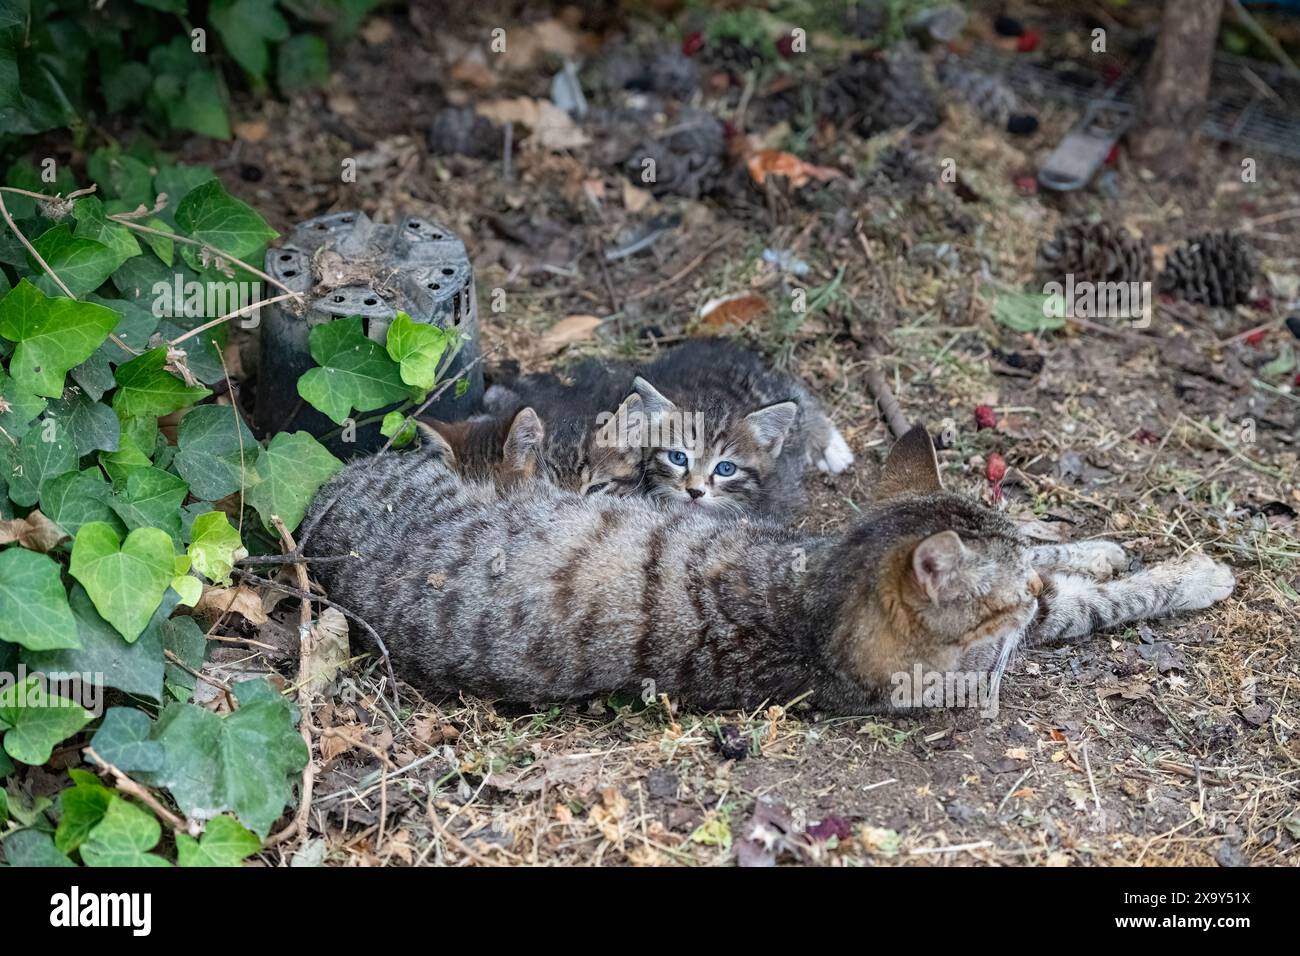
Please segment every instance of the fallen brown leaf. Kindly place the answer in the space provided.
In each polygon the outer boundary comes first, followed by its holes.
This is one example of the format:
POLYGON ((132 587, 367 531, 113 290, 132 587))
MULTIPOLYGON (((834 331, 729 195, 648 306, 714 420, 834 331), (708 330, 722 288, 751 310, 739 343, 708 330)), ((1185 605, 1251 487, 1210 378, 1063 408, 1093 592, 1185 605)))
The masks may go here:
POLYGON ((726 328, 744 326, 768 311, 768 303, 765 297, 752 293, 738 293, 709 300, 699 311, 699 323, 713 332, 726 328))
POLYGON ((844 176, 839 170, 829 167, 822 167, 807 163, 792 153, 776 150, 758 150, 749 157, 747 164, 751 177, 756 184, 762 185, 768 176, 777 175, 786 177, 793 188, 801 188, 812 180, 823 182, 844 176))
POLYGON ((0 521, 0 545, 17 542, 23 548, 44 553, 53 550, 61 542, 72 537, 65 530, 37 509, 24 518, 0 521))
POLYGON ((593 315, 570 315, 554 324, 542 337, 541 344, 548 352, 558 351, 565 346, 576 342, 590 340, 601 323, 601 319, 593 315))
POLYGON ((240 614, 253 625, 265 624, 268 619, 263 607, 261 598, 257 592, 245 586, 239 586, 235 588, 206 587, 194 608, 194 613, 214 619, 227 611, 240 614))

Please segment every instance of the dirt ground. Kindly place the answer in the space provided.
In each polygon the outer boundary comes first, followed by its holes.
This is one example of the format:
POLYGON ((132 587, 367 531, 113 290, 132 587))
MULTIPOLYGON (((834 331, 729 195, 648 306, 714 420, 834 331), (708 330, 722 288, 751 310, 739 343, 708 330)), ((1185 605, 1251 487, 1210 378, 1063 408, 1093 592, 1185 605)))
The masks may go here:
MULTIPOLYGON (((758 298, 762 308, 737 317, 734 332, 805 378, 831 409, 859 460, 845 475, 809 477, 808 526, 840 528, 864 507, 890 439, 864 382, 869 368, 883 369, 906 415, 954 438, 940 458, 949 485, 990 499, 989 456, 1004 456, 1006 508, 1070 539, 1108 536, 1148 563, 1200 548, 1235 567, 1237 592, 1214 609, 1022 654, 1007 674, 996 719, 965 711, 830 719, 787 700, 755 713, 695 713, 616 699, 530 710, 471 699, 427 701, 403 687, 399 711, 381 697, 382 669, 364 660, 311 715, 319 737, 308 832, 265 853, 267 863, 366 865, 815 863, 831 865, 1295 865, 1300 834, 1300 545, 1296 532, 1300 381, 1275 362, 1294 341, 1280 321, 1299 294, 1300 174, 1295 163, 1259 153, 1257 182, 1241 182, 1242 149, 1205 142, 1176 183, 1141 177, 1121 154, 1105 185, 1064 199, 1025 193, 1025 179, 1078 116, 1066 107, 1038 102, 1039 132, 1014 138, 952 101, 935 131, 896 130, 867 138, 821 127, 807 135, 758 125, 757 94, 741 82, 705 81, 693 102, 732 124, 727 134, 758 145, 799 143, 801 157, 845 175, 785 191, 755 188, 742 165, 709 196, 648 195, 599 158, 601 142, 555 151, 520 142, 510 161, 432 155, 424 139, 435 109, 490 99, 546 96, 555 59, 544 54, 486 75, 464 56, 496 22, 491 3, 473 17, 445 24, 427 8, 372 19, 326 91, 287 104, 248 103, 233 146, 189 146, 183 158, 212 162, 232 190, 259 206, 282 231, 309 215, 358 207, 381 219, 409 210, 441 220, 465 238, 474 262, 488 364, 514 361, 531 370, 591 353, 637 356, 714 326, 697 316, 708 299, 742 292, 758 298), (1161 248, 1207 227, 1244 232, 1260 262, 1254 302, 1230 311, 1159 299, 1149 328, 1086 320, 1040 334, 1014 331, 994 317, 1002 289, 1031 287, 1037 246, 1066 218, 1091 216, 1126 225, 1161 248), (882 148, 899 143, 959 171, 957 185, 933 177, 915 190, 883 182, 871 172, 882 148), (604 319, 594 335, 561 344, 544 333, 574 314, 604 319), (605 261, 640 231, 663 230, 645 252, 605 261), (762 256, 767 248, 805 261, 806 275, 779 271, 762 256), (976 429, 975 406, 993 406, 996 427, 976 429), (339 181, 343 158, 356 158, 358 182, 339 181), (807 290, 808 312, 788 308, 794 289, 807 290), (486 308, 493 289, 504 289, 505 311, 486 308)), ((214 669, 267 666, 293 676, 292 659, 216 652, 214 669)), ((551 15, 540 8, 521 20, 521 31, 551 15)))

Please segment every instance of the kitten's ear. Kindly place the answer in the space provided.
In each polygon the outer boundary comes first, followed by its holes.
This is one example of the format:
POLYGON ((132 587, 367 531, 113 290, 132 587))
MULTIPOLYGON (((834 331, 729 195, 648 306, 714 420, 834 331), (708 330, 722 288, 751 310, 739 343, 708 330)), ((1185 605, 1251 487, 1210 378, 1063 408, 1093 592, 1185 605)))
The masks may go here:
POLYGON ((545 432, 541 419, 531 407, 525 407, 517 413, 511 423, 503 448, 503 463, 506 468, 513 471, 528 474, 535 463, 535 456, 540 455, 545 432))
POLYGON ((676 406, 642 377, 638 376, 634 379, 633 386, 634 392, 640 398, 645 416, 653 420, 675 409, 676 406))
POLYGON ((952 581, 967 552, 958 534, 950 529, 930 536, 919 543, 913 551, 912 566, 916 580, 932 601, 936 601, 952 581))
POLYGON ((891 450, 884 464, 881 475, 875 489, 875 497, 879 500, 905 495, 923 495, 943 491, 936 453, 930 435, 924 426, 918 424, 901 437, 891 450))
POLYGON ((442 461, 449 467, 458 468, 458 460, 452 446, 435 425, 423 420, 417 419, 415 425, 421 437, 421 444, 438 454, 442 461))
POLYGON ((784 441, 797 415, 798 407, 795 402, 787 401, 764 407, 746 416, 745 421, 758 445, 774 457, 780 454, 784 441))
MULTIPOLYGON (((626 398, 616 411, 609 415, 599 428, 595 437, 597 447, 606 448, 615 448, 624 452, 640 451, 643 445, 642 430, 646 424, 646 415, 640 395, 633 393, 626 398)), ((601 413, 597 420, 606 415, 608 413, 601 413)))

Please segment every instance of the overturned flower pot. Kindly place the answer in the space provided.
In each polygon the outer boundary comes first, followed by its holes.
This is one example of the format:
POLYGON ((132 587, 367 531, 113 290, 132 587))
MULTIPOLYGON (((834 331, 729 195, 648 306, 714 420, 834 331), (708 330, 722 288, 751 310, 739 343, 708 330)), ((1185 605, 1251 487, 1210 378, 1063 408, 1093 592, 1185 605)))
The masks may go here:
POLYGON ((382 411, 357 416, 353 426, 342 429, 302 400, 296 388, 300 376, 314 366, 308 341, 312 328, 342 317, 360 316, 366 336, 383 346, 393 320, 400 311, 416 322, 432 324, 457 333, 461 346, 441 377, 446 382, 467 369, 466 383, 445 390, 425 413, 444 420, 462 419, 480 407, 483 390, 479 328, 472 267, 461 239, 439 222, 411 215, 394 224, 374 223, 361 211, 329 214, 302 222, 281 246, 267 250, 265 271, 291 291, 303 294, 305 304, 287 299, 263 309, 255 422, 266 432, 306 430, 350 455, 374 449, 383 443, 378 421, 382 411))

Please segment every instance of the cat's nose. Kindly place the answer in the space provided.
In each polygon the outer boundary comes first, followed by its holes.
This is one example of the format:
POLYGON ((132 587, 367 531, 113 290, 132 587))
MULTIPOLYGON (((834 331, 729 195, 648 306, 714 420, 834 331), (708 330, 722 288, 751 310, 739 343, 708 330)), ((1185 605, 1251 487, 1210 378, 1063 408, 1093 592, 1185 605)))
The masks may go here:
POLYGON ((693 487, 688 487, 686 490, 689 496, 693 499, 699 499, 705 495, 705 491, 703 488, 693 487))

